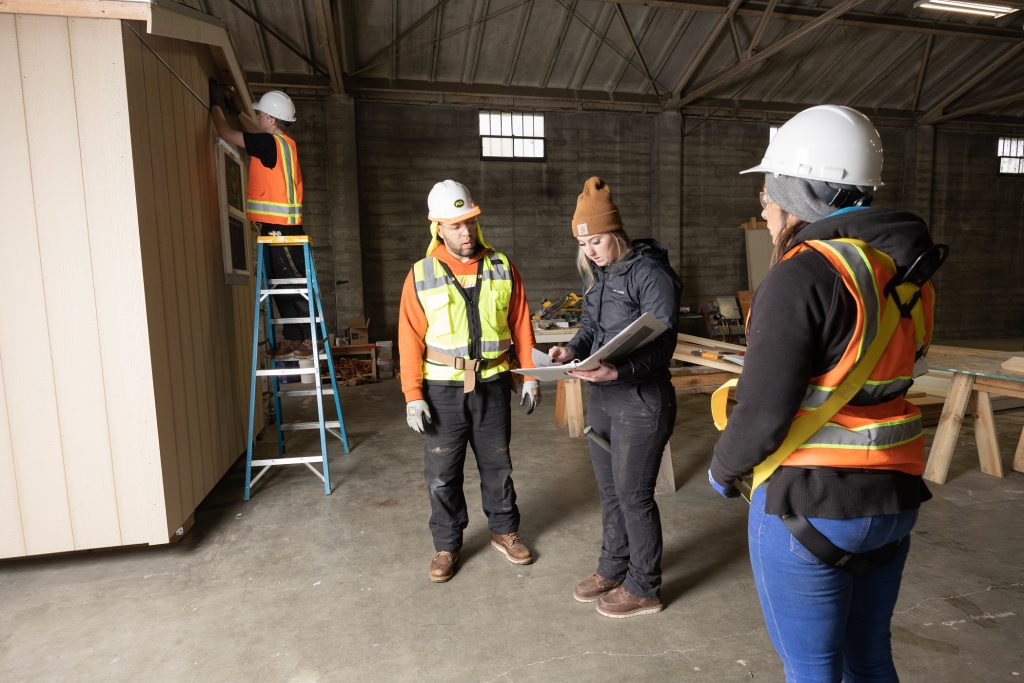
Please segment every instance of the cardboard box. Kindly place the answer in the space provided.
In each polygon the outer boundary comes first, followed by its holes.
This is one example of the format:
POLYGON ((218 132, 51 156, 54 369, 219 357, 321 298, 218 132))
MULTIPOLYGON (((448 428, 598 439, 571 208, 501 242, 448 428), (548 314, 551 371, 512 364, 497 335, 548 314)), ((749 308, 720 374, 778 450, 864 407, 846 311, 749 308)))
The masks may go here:
POLYGON ((349 332, 350 344, 365 344, 369 343, 368 331, 369 319, 359 316, 350 319, 349 332))

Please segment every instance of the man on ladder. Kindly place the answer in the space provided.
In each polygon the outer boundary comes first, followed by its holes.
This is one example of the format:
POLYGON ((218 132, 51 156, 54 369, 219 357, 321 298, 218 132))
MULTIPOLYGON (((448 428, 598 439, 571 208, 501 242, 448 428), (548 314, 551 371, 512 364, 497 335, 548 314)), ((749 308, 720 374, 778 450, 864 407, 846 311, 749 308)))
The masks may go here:
MULTIPOLYGON (((303 183, 295 141, 284 132, 295 119, 295 107, 290 97, 281 91, 273 90, 265 93, 253 107, 256 112, 255 120, 243 112, 238 117, 244 131, 236 130, 228 123, 221 107, 217 103, 212 106, 213 121, 220 137, 228 143, 244 148, 250 157, 246 201, 247 218, 259 227, 259 235, 304 235, 302 224, 303 183)), ((282 340, 269 354, 276 360, 312 358, 313 353, 308 324, 287 324, 283 326, 282 340)), ((294 246, 269 250, 268 274, 271 279, 302 278, 306 277, 302 248, 294 246)), ((284 295, 274 297, 282 318, 309 318, 308 301, 300 295, 284 295)))

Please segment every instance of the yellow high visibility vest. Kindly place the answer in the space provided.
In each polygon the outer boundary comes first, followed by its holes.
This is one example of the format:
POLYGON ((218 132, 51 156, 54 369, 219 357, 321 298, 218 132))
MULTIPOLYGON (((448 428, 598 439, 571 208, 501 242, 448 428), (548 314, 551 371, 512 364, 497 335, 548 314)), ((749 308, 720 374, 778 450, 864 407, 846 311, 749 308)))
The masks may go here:
MULTIPOLYGON (((508 323, 508 312, 512 290, 512 271, 507 256, 498 252, 493 252, 481 257, 474 286, 461 289, 441 260, 429 256, 415 263, 413 269, 415 290, 428 322, 425 342, 428 348, 456 357, 470 358, 471 346, 475 346, 476 351, 472 358, 489 360, 499 358, 511 348, 511 333, 508 323), (479 336, 474 339, 471 333, 471 317, 465 296, 475 301, 479 320, 479 336)), ((464 370, 424 359, 423 376, 425 380, 464 382, 464 370)), ((480 371, 480 377, 484 379, 511 370, 507 359, 503 362, 480 371)))

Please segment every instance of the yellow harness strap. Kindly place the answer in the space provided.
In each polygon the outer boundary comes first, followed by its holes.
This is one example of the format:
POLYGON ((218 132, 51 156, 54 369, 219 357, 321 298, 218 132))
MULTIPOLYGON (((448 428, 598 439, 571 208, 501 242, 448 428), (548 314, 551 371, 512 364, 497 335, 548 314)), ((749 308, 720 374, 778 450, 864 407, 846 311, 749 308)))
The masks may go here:
MULTIPOLYGON (((900 321, 901 313, 895 301, 889 300, 884 310, 878 332, 859 362, 832 394, 821 406, 798 417, 794 420, 784 440, 776 450, 754 468, 751 495, 762 483, 768 479, 789 455, 804 443, 820 429, 845 405, 859 392, 876 366, 889 343, 900 321)), ((712 415, 716 426, 720 431, 725 429, 728 420, 726 408, 729 388, 737 384, 737 379, 731 379, 714 392, 711 399, 712 415)), ((909 301, 918 288, 914 283, 902 283, 895 288, 901 301, 909 301)), ((919 301, 914 307, 912 316, 916 327, 919 320, 923 321, 920 311, 921 306, 919 301)))

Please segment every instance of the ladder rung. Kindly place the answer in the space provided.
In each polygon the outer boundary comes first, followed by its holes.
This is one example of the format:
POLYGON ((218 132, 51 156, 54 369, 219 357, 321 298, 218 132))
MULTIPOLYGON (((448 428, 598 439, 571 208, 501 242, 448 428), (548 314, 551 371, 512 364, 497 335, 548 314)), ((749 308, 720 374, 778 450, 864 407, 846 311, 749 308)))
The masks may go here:
MULTIPOLYGON (((317 395, 317 391, 314 389, 296 389, 292 390, 279 390, 279 395, 284 396, 313 396, 317 395)), ((321 395, 333 395, 334 393, 333 389, 329 385, 321 390, 321 395)))
MULTIPOLYGON (((309 324, 309 318, 299 317, 301 318, 272 318, 271 321, 274 324, 309 324)), ((323 319, 319 316, 315 318, 315 322, 320 323, 323 319)))
POLYGON ((251 461, 252 466, 264 466, 292 464, 315 463, 320 463, 324 460, 320 454, 313 456, 299 456, 283 458, 265 459, 257 460, 255 459, 251 461))
POLYGON ((294 288, 282 289, 272 288, 270 289, 261 289, 260 292, 261 296, 272 295, 284 295, 286 294, 297 295, 295 294, 304 295, 308 294, 308 289, 304 288, 294 288))
MULTIPOLYGON (((305 430, 320 429, 320 423, 316 421, 306 422, 283 423, 280 429, 287 430, 305 430)), ((336 420, 332 421, 325 421, 324 424, 325 428, 339 428, 339 422, 336 420)))
POLYGON ((258 376, 280 376, 303 375, 308 375, 318 373, 318 368, 282 368, 280 369, 257 369, 256 374, 258 376))
POLYGON ((306 278, 276 278, 268 280, 269 284, 273 285, 278 284, 307 284, 306 278))

